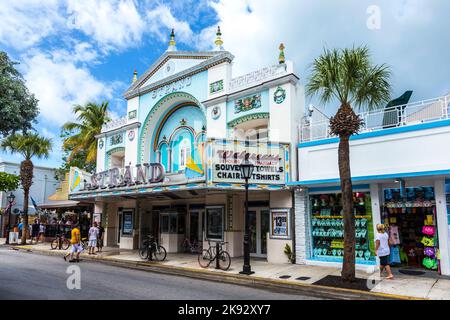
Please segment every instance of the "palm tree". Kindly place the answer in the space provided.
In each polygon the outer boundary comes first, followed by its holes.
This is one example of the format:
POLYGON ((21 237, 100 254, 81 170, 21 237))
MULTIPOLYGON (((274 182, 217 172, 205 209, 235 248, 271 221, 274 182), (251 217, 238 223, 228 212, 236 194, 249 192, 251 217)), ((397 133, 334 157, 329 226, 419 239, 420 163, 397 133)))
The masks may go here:
POLYGON ((70 161, 74 158, 76 154, 81 152, 85 153, 86 161, 88 163, 95 163, 97 152, 97 140, 95 136, 101 133, 102 126, 107 122, 110 121, 107 110, 108 108, 108 102, 102 102, 100 105, 95 103, 90 102, 83 105, 74 105, 73 111, 77 116, 77 122, 68 122, 63 125, 63 130, 66 130, 70 132, 74 131, 77 132, 64 140, 63 145, 63 150, 71 150, 68 159, 70 161))
POLYGON ((12 153, 18 153, 22 155, 24 159, 20 165, 20 179, 24 194, 23 215, 24 217, 22 237, 21 241, 24 245, 26 242, 26 236, 28 228, 28 210, 29 194, 30 188, 33 182, 33 172, 34 166, 31 160, 33 157, 42 158, 48 158, 52 148, 52 143, 50 139, 42 137, 35 133, 30 134, 17 134, 9 136, 2 141, 1 146, 3 150, 8 150, 12 153))
POLYGON ((335 116, 330 118, 330 133, 339 137, 338 162, 342 197, 344 229, 344 257, 341 275, 343 280, 349 282, 354 281, 355 277, 355 223, 353 211, 353 197, 350 167, 350 159, 349 140, 350 136, 357 134, 364 123, 352 108, 371 110, 389 101, 391 88, 389 82, 391 73, 387 65, 375 65, 371 63, 369 50, 366 46, 348 49, 324 49, 324 53, 313 62, 311 75, 306 86, 306 92, 308 96, 319 95, 321 103, 325 104, 335 100, 339 102, 340 106, 335 116))

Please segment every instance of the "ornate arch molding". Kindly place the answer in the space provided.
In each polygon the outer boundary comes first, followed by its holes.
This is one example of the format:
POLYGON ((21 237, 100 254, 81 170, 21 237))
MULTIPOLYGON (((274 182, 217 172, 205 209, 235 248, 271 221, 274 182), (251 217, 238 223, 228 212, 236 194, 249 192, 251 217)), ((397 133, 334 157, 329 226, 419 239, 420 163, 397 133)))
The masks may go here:
MULTIPOLYGON (((167 119, 172 113, 182 106, 189 105, 197 106, 202 111, 206 119, 206 112, 205 108, 195 97, 188 93, 184 92, 174 92, 163 97, 156 103, 147 116, 143 124, 139 139, 138 156, 138 163, 144 163, 150 160, 151 145, 155 146, 152 140, 153 133, 154 133, 161 128, 157 128, 158 120, 163 118, 167 119)), ((164 119, 160 123, 164 123, 164 119)), ((158 134, 154 135, 158 137, 158 134)))
POLYGON ((110 169, 110 164, 111 166, 110 160, 111 162, 111 156, 116 153, 119 152, 125 152, 125 147, 115 147, 117 148, 112 148, 112 149, 106 152, 105 163, 105 167, 106 169, 110 169))

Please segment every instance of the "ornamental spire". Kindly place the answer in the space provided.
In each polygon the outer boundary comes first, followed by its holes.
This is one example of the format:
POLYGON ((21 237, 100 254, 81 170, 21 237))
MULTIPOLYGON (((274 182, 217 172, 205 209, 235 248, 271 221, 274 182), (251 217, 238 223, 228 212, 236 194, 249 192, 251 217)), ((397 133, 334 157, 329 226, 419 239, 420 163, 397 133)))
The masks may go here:
POLYGON ((224 49, 222 45, 223 45, 223 40, 221 38, 222 32, 221 34, 220 26, 218 26, 216 34, 215 44, 216 46, 216 51, 223 51, 224 49))
POLYGON ((174 29, 172 29, 170 36, 169 46, 167 51, 176 51, 176 45, 174 29))
POLYGON ((279 64, 284 64, 285 62, 285 56, 284 51, 285 47, 283 43, 280 43, 279 50, 280 50, 279 57, 279 64))
POLYGON ((133 74, 133 78, 132 82, 135 83, 137 80, 137 74, 138 74, 136 69, 135 69, 133 74))

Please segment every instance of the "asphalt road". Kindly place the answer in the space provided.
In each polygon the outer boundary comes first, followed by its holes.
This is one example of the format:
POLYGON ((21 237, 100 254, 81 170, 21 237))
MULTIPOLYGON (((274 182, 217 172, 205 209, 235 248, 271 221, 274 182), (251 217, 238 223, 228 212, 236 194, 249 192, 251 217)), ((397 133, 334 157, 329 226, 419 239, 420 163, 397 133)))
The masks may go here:
POLYGON ((303 300, 315 298, 288 292, 272 291, 230 284, 226 284, 144 271, 128 269, 85 260, 78 263, 68 263, 58 256, 49 256, 13 250, 6 248, 0 248, 0 299, 122 299, 179 300, 260 300, 268 299, 277 300, 303 300), (68 271, 68 267, 79 266, 80 281, 76 281, 77 269, 68 271), (68 282, 73 289, 68 289, 67 282, 68 282), (80 289, 76 288, 79 283, 80 289))

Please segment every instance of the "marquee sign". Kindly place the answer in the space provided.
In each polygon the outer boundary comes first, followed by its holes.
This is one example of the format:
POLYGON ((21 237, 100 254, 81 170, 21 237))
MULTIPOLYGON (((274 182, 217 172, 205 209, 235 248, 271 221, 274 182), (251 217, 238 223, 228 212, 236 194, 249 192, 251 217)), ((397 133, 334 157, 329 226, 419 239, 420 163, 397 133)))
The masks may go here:
POLYGON ((252 177, 249 179, 249 183, 256 184, 269 184, 280 185, 286 183, 286 172, 288 168, 286 164, 287 149, 284 145, 267 143, 256 143, 252 145, 247 145, 243 142, 235 143, 227 141, 221 142, 215 141, 212 150, 212 182, 217 183, 244 183, 240 173, 240 165, 245 158, 253 163, 255 167, 252 177))
POLYGON ((142 165, 138 163, 135 167, 125 166, 125 168, 112 168, 108 170, 92 174, 90 177, 89 181, 85 179, 83 188, 78 190, 79 191, 113 188, 140 185, 146 185, 156 183, 163 182, 165 177, 165 171, 163 166, 158 163, 145 163, 142 165))

